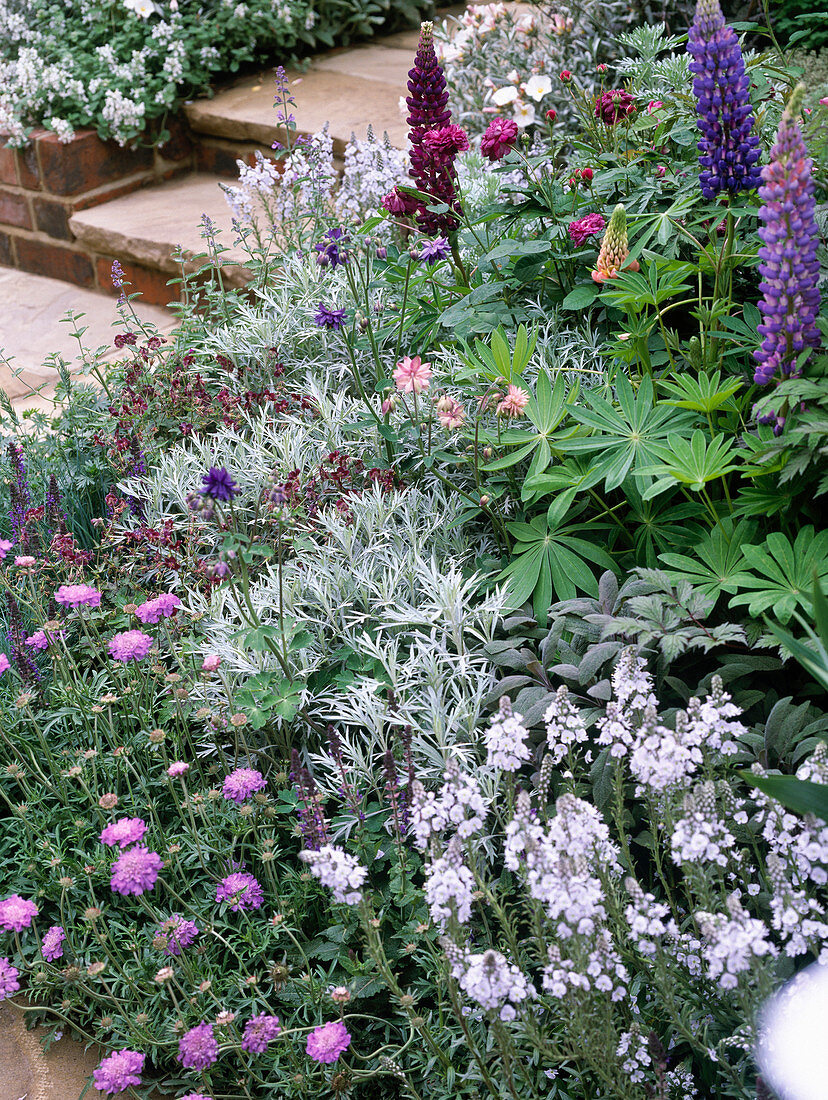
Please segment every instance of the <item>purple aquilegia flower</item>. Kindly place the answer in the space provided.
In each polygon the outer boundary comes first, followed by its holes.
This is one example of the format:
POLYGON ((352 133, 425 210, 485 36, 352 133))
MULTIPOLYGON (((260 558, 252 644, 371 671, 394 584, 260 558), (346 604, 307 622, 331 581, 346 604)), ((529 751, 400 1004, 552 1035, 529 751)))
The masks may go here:
POLYGON ((214 1036, 212 1024, 203 1021, 182 1035, 179 1041, 179 1051, 177 1058, 185 1068, 200 1070, 209 1069, 218 1059, 218 1043, 214 1036))
POLYGON ((256 1053, 263 1053, 271 1041, 275 1040, 281 1030, 280 1021, 278 1016, 262 1013, 250 1019, 245 1026, 241 1047, 245 1051, 256 1053))
POLYGON ((637 111, 634 99, 625 89, 616 89, 601 93, 596 99, 595 104, 594 116, 608 126, 613 126, 623 119, 628 118, 637 111))
POLYGON ((351 1036, 342 1021, 330 1021, 324 1025, 316 1028, 309 1034, 306 1046, 306 1052, 312 1059, 319 1063, 331 1064, 335 1063, 351 1042, 351 1036))
POLYGON ((164 865, 159 855, 143 846, 138 846, 128 850, 119 857, 113 865, 111 876, 111 890, 124 896, 133 895, 140 895, 154 887, 160 870, 164 865))
POLYGON ((420 248, 420 259, 428 266, 446 258, 450 253, 450 248, 448 240, 444 237, 437 237, 436 239, 423 242, 420 248))
POLYGON ((163 923, 153 937, 153 946, 168 955, 177 956, 181 955, 181 948, 185 948, 191 945, 199 934, 199 930, 195 923, 184 918, 179 914, 175 914, 163 923))
POLYGON ((117 1094, 132 1086, 139 1086, 141 1082, 141 1073, 144 1067, 145 1055, 138 1052, 125 1049, 114 1053, 103 1059, 99 1065, 93 1072, 94 1085, 99 1091, 110 1094, 117 1094))
POLYGON ((430 236, 445 235, 457 229, 459 222, 454 212, 460 213, 453 162, 454 154, 448 152, 448 145, 454 145, 456 154, 459 127, 450 127, 451 113, 447 106, 448 92, 444 73, 437 60, 433 42, 433 24, 423 21, 414 65, 409 72, 407 99, 410 148, 410 174, 418 190, 449 206, 450 212, 430 213, 420 204, 417 211, 417 222, 422 231, 430 236), (448 144, 432 135, 430 142, 437 147, 432 151, 425 139, 427 134, 446 133, 448 144))
POLYGON ((340 330, 344 325, 346 317, 346 309, 330 309, 320 302, 318 309, 314 317, 315 324, 320 328, 336 331, 340 330))
POLYGON ((114 635, 110 640, 108 647, 111 657, 115 660, 126 662, 133 660, 137 661, 146 657, 153 644, 153 637, 138 630, 131 630, 114 635))
POLYGON ((317 243, 314 247, 317 254, 317 263, 322 267, 330 267, 332 268, 349 263, 349 254, 347 249, 350 244, 350 239, 345 230, 338 226, 327 231, 322 242, 317 243))
POLYGON ((0 1002, 20 990, 19 979, 19 971, 11 963, 9 957, 0 957, 0 1002))
POLYGON ((42 954, 44 959, 50 962, 63 957, 63 942, 66 937, 63 927, 59 925, 54 925, 49 928, 42 940, 42 954))
POLYGON ((202 478, 201 495, 208 497, 216 501, 223 502, 231 501, 241 491, 230 474, 224 467, 211 467, 202 478))
POLYGON ((164 593, 139 605, 136 609, 135 614, 142 623, 158 623, 161 617, 171 617, 182 604, 180 598, 174 594, 164 593))
POLYGON ((756 327, 763 341, 755 356, 757 363, 754 380, 758 385, 768 385, 774 377, 783 378, 795 371, 797 358, 804 349, 819 347, 822 339, 815 322, 820 308, 818 247, 819 235, 816 223, 812 159, 808 157, 799 122, 804 88, 800 85, 795 89, 782 116, 770 162, 762 171, 763 183, 758 193, 762 203, 758 216, 765 223, 758 231, 764 245, 758 251, 761 299, 758 306, 764 320, 756 327))
POLYGON ((224 878, 217 886, 216 898, 217 902, 226 901, 230 902, 230 909, 234 911, 249 909, 257 909, 261 907, 263 898, 262 888, 253 875, 241 872, 233 872, 224 878))
POLYGON ((38 908, 33 902, 18 895, 14 894, 0 902, 0 928, 7 931, 22 931, 30 926, 34 917, 38 915, 38 908))
POLYGON ((688 32, 688 50, 694 59, 688 67, 694 75, 693 89, 698 105, 700 183, 703 196, 709 200, 726 191, 732 195, 757 187, 760 181, 759 156, 759 136, 752 132, 755 120, 749 99, 749 81, 736 33, 726 24, 718 0, 698 0, 694 22, 688 32))
POLYGON ((606 227, 606 221, 601 214, 593 212, 569 223, 568 229, 570 237, 576 245, 581 246, 591 236, 603 233, 606 227))
POLYGON ((77 585, 61 585, 55 594, 54 598, 57 603, 63 606, 75 608, 82 606, 99 607, 101 602, 101 594, 91 586, 84 584, 77 585))
POLYGON ((100 835, 100 842, 111 847, 116 845, 123 849, 140 842, 143 838, 147 828, 144 819, 124 817, 104 828, 100 835))
POLYGON ((247 768, 239 768, 226 776, 223 786, 223 794, 225 799, 238 803, 246 801, 252 794, 265 788, 267 784, 261 772, 255 769, 247 768))

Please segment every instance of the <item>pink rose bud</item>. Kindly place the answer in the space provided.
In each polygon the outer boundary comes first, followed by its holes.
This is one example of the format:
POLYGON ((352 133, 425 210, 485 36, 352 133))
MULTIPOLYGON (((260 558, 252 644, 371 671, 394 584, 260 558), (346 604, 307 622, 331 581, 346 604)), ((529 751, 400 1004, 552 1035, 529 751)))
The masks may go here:
POLYGON ((562 83, 566 83, 570 82, 572 78, 572 73, 568 70, 564 70, 560 73, 559 78, 562 83))

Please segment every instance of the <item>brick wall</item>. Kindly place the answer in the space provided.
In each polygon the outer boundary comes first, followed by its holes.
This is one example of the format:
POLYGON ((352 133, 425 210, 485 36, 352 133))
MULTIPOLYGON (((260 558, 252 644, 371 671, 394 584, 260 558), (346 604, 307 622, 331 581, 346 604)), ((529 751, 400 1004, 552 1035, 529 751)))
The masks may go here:
MULTIPOLYGON (((192 169, 196 158, 185 121, 172 121, 170 139, 163 149, 143 148, 128 149, 100 139, 93 130, 78 131, 70 143, 60 143, 55 134, 44 130, 34 131, 30 144, 21 150, 7 148, 0 132, 0 264, 82 285, 112 291, 109 275, 112 257, 102 257, 82 246, 75 238, 68 224, 72 214, 192 169)), ((166 288, 163 273, 137 270, 126 272, 137 289, 145 289, 146 300, 167 303, 174 294, 174 288, 166 288)))

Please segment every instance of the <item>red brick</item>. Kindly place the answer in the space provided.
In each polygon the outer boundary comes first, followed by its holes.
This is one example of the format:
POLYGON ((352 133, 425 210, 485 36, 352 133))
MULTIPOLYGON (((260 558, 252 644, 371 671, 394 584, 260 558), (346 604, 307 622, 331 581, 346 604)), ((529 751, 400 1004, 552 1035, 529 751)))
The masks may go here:
POLYGON ((35 140, 38 135, 45 135, 47 131, 35 130, 30 137, 30 143, 24 148, 18 151, 17 162, 20 186, 30 190, 40 190, 40 175, 37 158, 37 150, 35 140))
POLYGON ((198 171, 207 173, 227 178, 238 178, 239 171, 236 162, 240 157, 239 153, 214 144, 201 142, 196 146, 196 162, 198 171))
POLYGON ((43 189, 57 195, 76 195, 95 189, 103 185, 152 167, 153 153, 151 149, 139 148, 132 150, 118 146, 116 142, 103 142, 93 130, 77 131, 71 142, 62 144, 54 133, 44 133, 36 139, 39 168, 43 189))
POLYGON ((31 217, 27 201, 22 192, 3 189, 0 189, 0 223, 26 229, 32 229, 31 217))
MULTIPOLYGON (((140 292, 142 302, 153 305, 164 306, 179 299, 179 286, 166 286, 167 280, 172 277, 168 273, 123 261, 122 266, 127 280, 131 285, 124 288, 128 294, 140 292)), ((100 289, 115 296, 120 293, 112 285, 111 276, 112 258, 97 257, 96 262, 97 281, 100 289)))
POLYGON ((34 196, 31 200, 36 229, 55 239, 70 241, 75 239, 67 222, 73 211, 72 207, 46 197, 34 196))
POLYGON ((0 231, 0 265, 7 266, 16 266, 13 245, 13 238, 8 234, 0 231))
POLYGON ((169 132, 170 136, 163 146, 156 147, 156 158, 160 158, 164 162, 178 162, 189 159, 192 155, 193 149, 192 136, 185 116, 181 115, 168 119, 166 128, 169 132))
POLYGON ((14 186, 18 186, 18 178, 16 165, 17 157, 16 150, 4 146, 6 135, 0 134, 0 183, 14 186))
POLYGON ((93 193, 83 195, 72 200, 72 212, 90 208, 128 194, 149 184, 155 182, 155 176, 147 172, 109 186, 99 188, 93 193))
POLYGON ((90 287, 94 285, 94 269, 92 261, 87 254, 41 239, 21 236, 16 238, 17 266, 34 274, 46 275, 81 286, 90 287))

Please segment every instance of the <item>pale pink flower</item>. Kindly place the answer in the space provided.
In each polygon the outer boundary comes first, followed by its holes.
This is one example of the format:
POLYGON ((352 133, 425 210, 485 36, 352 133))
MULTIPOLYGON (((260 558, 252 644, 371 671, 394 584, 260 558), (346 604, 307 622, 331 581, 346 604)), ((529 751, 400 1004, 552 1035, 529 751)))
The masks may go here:
POLYGON ((213 654, 205 656, 202 662, 201 669, 207 672, 213 672, 217 670, 221 663, 221 656, 213 654))
POLYGON ((420 356, 410 357, 406 356, 398 363, 393 375, 394 380, 399 390, 404 393, 412 393, 417 394, 428 389, 432 375, 430 363, 422 363, 420 356))
POLYGON ((14 560, 15 566, 26 568, 33 567, 36 563, 36 558, 29 555, 23 556, 16 556, 14 560))
POLYGON ((437 402, 435 406, 440 423, 446 430, 453 430, 459 427, 464 423, 465 417, 465 413, 462 405, 458 401, 451 397, 444 395, 437 402))
POLYGON ((508 387, 506 397, 498 403, 496 411, 498 416, 517 417, 523 415, 524 410, 529 401, 529 393, 516 385, 510 384, 508 387))

